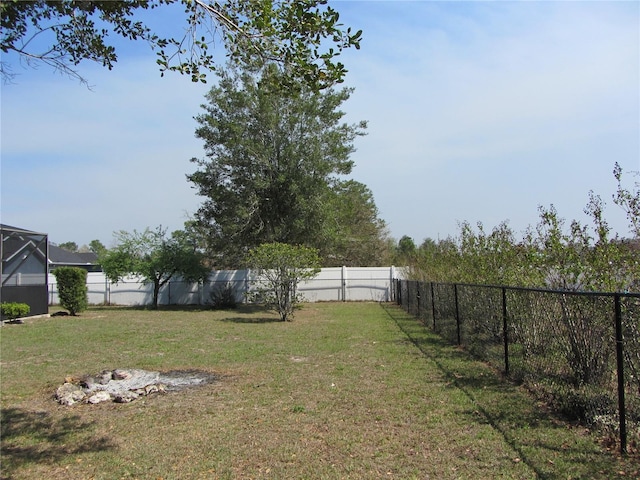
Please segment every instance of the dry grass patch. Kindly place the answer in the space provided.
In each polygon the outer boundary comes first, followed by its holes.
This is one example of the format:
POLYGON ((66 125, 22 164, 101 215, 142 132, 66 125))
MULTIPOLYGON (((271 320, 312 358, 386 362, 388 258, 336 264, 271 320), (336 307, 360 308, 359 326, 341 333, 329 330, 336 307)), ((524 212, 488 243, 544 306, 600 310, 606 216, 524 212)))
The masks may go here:
POLYGON ((590 436, 545 414, 519 389, 502 383, 486 366, 445 345, 396 307, 371 303, 332 303, 305 305, 293 322, 280 323, 275 315, 254 308, 227 312, 173 309, 156 311, 118 308, 92 309, 82 316, 30 321, 26 325, 2 327, 2 478, 23 479, 50 478, 239 479, 488 478, 612 478, 618 472, 633 473, 630 464, 601 450, 590 436), (135 368, 164 371, 196 368, 220 375, 221 381, 183 391, 145 397, 129 404, 58 406, 51 395, 65 376, 97 372, 106 368, 135 368))

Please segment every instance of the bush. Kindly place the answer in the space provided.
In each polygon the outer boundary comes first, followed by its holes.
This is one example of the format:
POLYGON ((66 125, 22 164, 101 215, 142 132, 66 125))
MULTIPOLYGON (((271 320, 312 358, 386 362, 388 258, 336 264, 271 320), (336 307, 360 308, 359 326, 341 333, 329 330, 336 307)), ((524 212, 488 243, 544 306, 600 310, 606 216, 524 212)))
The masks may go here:
POLYGON ((577 420, 592 426, 608 416, 615 415, 617 408, 615 395, 608 395, 588 387, 582 387, 580 388, 571 388, 566 391, 556 392, 553 399, 552 406, 569 420, 577 420))
POLYGON ((30 306, 24 303, 10 302, 3 302, 0 306, 0 310, 3 318, 5 318, 10 321, 18 318, 23 317, 28 315, 30 311, 30 306))
POLYGON ((86 283, 87 271, 83 269, 75 267, 59 267, 52 271, 57 280, 58 294, 61 306, 69 311, 70 315, 76 315, 87 308, 88 304, 88 291, 86 283))
POLYGON ((294 310, 302 298, 297 292, 297 287, 300 282, 315 277, 320 271, 320 259, 317 249, 274 242, 261 245, 251 250, 248 256, 248 264, 257 271, 257 286, 249 296, 255 301, 262 301, 277 310, 282 321, 292 320, 294 310))
POLYGON ((231 283, 228 282, 223 285, 216 286, 212 291, 210 295, 210 300, 212 308, 221 310, 228 309, 234 309, 237 307, 236 292, 231 283))

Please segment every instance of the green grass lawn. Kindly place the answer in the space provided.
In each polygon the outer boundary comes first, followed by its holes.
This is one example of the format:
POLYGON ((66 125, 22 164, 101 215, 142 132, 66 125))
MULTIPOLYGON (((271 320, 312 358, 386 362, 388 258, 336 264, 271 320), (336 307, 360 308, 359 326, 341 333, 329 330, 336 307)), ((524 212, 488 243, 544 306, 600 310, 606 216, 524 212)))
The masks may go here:
POLYGON ((93 308, 78 317, 43 318, 1 327, 2 479, 267 479, 502 479, 637 478, 640 474, 637 458, 621 458, 599 446, 598 439, 546 412, 520 388, 504 382, 490 368, 443 342, 395 306, 375 303, 321 303, 305 305, 292 322, 279 322, 276 314, 246 307, 233 311, 164 309, 159 311, 125 308, 93 308), (183 391, 147 396, 128 404, 107 403, 66 407, 54 402, 54 392, 67 376, 89 374, 118 367, 165 371, 185 369, 205 370, 219 375, 219 382, 183 391))

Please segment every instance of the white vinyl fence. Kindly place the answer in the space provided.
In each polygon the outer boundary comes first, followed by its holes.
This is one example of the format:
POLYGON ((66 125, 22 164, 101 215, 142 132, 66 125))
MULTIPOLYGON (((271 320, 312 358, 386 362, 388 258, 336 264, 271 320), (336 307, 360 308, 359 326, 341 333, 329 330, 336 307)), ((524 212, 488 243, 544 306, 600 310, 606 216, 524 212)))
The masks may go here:
MULTIPOLYGON (((402 276, 400 270, 392 267, 345 267, 325 268, 314 278, 301 283, 297 288, 307 302, 330 301, 390 301, 393 297, 392 289, 394 279, 402 276)), ((225 270, 212 272, 203 283, 193 283, 185 282, 178 279, 171 281, 161 288, 158 300, 158 305, 205 305, 211 303, 211 293, 228 285, 233 288, 238 302, 246 302, 246 294, 251 290, 255 275, 249 270, 225 270)), ((117 283, 111 283, 102 272, 89 272, 87 276, 88 296, 89 304, 126 305, 132 306, 151 305, 153 296, 153 284, 143 283, 139 277, 129 277, 117 283)), ((49 273, 49 305, 59 304, 56 279, 49 273)))

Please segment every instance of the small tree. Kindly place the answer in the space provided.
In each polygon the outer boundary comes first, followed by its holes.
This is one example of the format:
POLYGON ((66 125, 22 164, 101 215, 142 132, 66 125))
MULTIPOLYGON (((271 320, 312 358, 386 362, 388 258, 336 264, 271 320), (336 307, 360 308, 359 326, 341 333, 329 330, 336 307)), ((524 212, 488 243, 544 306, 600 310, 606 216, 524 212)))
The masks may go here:
POLYGON ((251 267, 257 270, 259 285, 254 291, 254 297, 260 299, 267 304, 275 308, 279 314, 282 321, 292 320, 293 316, 293 310, 302 299, 297 293, 297 287, 300 281, 315 277, 320 271, 320 258, 317 249, 301 246, 297 246, 275 242, 260 245, 249 252, 248 263, 251 267))
POLYGON ((635 187, 629 188, 623 187, 622 180, 623 170, 616 161, 613 172, 618 184, 616 193, 613 197, 615 204, 622 208, 625 212, 629 221, 630 231, 636 239, 640 239, 640 172, 630 172, 639 179, 635 183, 635 187))
POLYGON ((56 278, 59 298, 61 306, 69 311, 70 315, 76 315, 87 308, 88 304, 88 291, 86 283, 87 275, 87 271, 77 267, 59 267, 52 271, 56 278))
POLYGON ((88 247, 89 251, 94 253, 98 255, 105 253, 107 249, 101 241, 97 239, 93 239, 89 244, 88 247))
POLYGON ((70 241, 68 242, 64 242, 59 244, 58 247, 59 247, 70 252, 74 252, 74 253, 78 252, 78 248, 79 248, 76 242, 70 241))
POLYGON ((187 233, 180 231, 173 232, 170 237, 166 237, 166 230, 159 227, 153 231, 148 228, 141 232, 130 233, 123 231, 116 234, 119 242, 118 246, 105 252, 98 258, 107 277, 115 283, 130 274, 143 276, 144 280, 153 284, 153 295, 152 306, 157 309, 160 289, 175 276, 180 276, 183 280, 195 282, 205 277, 210 270, 204 265, 203 256, 198 251, 187 233))

